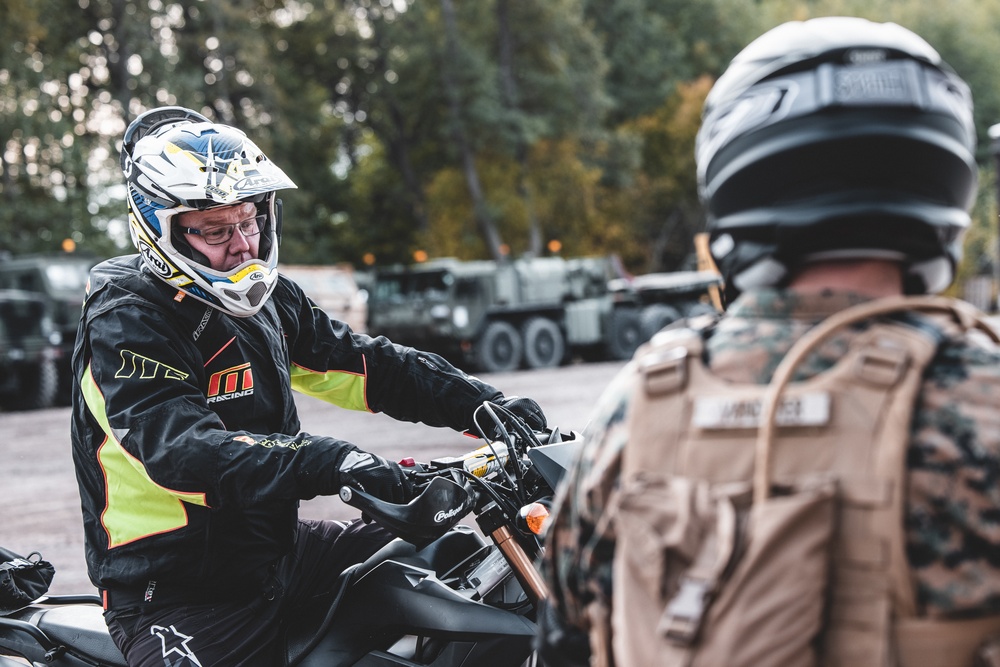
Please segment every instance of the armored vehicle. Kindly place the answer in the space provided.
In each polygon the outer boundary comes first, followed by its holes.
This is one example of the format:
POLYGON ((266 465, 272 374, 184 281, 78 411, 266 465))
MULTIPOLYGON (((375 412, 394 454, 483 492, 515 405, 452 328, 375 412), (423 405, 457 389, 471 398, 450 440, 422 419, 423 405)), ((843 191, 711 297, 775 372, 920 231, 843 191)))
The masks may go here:
POLYGON ((667 315, 686 316, 709 306, 702 302, 709 284, 719 284, 717 275, 692 272, 675 279, 630 278, 622 274, 614 257, 565 258, 523 258, 506 262, 463 261, 447 258, 407 267, 397 266, 375 271, 368 303, 368 331, 373 335, 385 335, 396 342, 439 353, 461 365, 488 372, 507 371, 521 367, 532 368, 554 367, 573 357, 627 359, 651 334, 650 326, 666 324, 667 315), (663 305, 672 308, 654 322, 649 307, 663 305))
POLYGON ((57 388, 56 362, 60 352, 58 345, 59 338, 47 313, 47 305, 43 299, 31 293, 17 290, 0 290, 0 410, 20 410, 45 408, 53 405, 57 388))
POLYGON ((0 289, 15 289, 33 293, 43 301, 49 319, 60 340, 58 344, 56 403, 69 404, 71 381, 70 363, 90 268, 100 260, 90 256, 68 253, 61 254, 22 256, 0 260, 0 289))

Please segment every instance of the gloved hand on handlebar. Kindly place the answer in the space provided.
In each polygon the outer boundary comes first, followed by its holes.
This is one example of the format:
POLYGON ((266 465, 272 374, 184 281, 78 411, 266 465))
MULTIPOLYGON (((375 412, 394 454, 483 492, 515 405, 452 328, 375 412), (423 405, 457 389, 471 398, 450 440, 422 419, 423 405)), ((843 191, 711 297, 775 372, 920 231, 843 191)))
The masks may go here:
MULTIPOLYGON (((511 396, 507 397, 493 398, 493 402, 509 411, 525 422, 528 428, 534 431, 539 431, 547 427, 547 421, 543 411, 536 401, 525 397, 511 396)), ((484 410, 479 410, 476 414, 477 423, 484 433, 491 437, 496 437, 496 425, 484 410)))
POLYGON ((412 483, 404 473, 399 465, 374 454, 355 448, 348 452, 340 462, 338 473, 339 486, 349 486, 357 488, 382 500, 397 504, 406 504, 414 497, 416 492, 412 483))

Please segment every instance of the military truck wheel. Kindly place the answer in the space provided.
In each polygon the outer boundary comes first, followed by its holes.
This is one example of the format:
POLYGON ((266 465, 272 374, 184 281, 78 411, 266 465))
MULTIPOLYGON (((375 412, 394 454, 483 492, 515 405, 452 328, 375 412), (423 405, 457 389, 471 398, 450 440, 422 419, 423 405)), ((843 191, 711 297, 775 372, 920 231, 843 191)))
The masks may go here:
POLYGON ((718 315, 718 310, 710 304, 701 302, 696 302, 689 307, 685 316, 691 318, 709 314, 714 315, 718 315))
POLYGON ((51 359, 42 362, 37 366, 30 366, 23 368, 19 371, 20 386, 18 392, 12 396, 9 405, 13 410, 32 410, 52 407, 54 403, 57 389, 57 372, 55 364, 51 359))
POLYGON ((54 405, 59 406, 67 406, 71 405, 73 380, 71 364, 68 357, 63 357, 56 366, 57 378, 54 405))
POLYGON ((613 311, 611 315, 608 340, 606 342, 606 348, 609 357, 614 360, 629 360, 643 340, 639 322, 639 316, 636 310, 629 308, 621 308, 613 311))
POLYGON ((559 366, 565 356, 565 340, 559 327, 553 320, 543 317, 533 317, 526 321, 521 330, 524 342, 524 361, 527 368, 535 369, 542 368, 550 368, 559 366))
POLYGON ((648 340, 657 332, 669 324, 679 319, 681 315, 678 310, 669 305, 660 303, 647 306, 640 312, 639 319, 641 333, 644 340, 648 340))
POLYGON ((522 340, 516 328, 507 321, 491 321, 486 327, 476 346, 476 354, 477 364, 481 370, 488 372, 502 372, 516 370, 521 363, 523 348, 522 340))

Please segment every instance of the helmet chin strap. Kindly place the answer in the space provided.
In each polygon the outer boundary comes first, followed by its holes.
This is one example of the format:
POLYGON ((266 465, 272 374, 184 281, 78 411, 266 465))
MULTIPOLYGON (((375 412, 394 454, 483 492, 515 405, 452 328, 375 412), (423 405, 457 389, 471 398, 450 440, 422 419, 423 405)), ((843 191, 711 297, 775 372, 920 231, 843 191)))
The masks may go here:
POLYGON ((280 198, 276 198, 274 204, 274 214, 275 236, 277 245, 280 247, 282 230, 282 201, 280 198))

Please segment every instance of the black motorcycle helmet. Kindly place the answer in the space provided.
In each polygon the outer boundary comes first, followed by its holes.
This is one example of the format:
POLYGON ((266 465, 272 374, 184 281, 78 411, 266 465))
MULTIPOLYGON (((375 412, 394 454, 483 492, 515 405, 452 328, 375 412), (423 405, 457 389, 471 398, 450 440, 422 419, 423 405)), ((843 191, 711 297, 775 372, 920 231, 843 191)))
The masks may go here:
POLYGON ((711 253, 725 280, 729 299, 748 288, 781 285, 798 265, 819 259, 881 257, 901 261, 905 269, 905 291, 914 294, 940 292, 952 282, 977 188, 976 141, 970 90, 925 40, 899 25, 845 17, 829 17, 783 24, 762 35, 738 54, 707 96, 696 144, 700 196, 707 209, 711 253))

